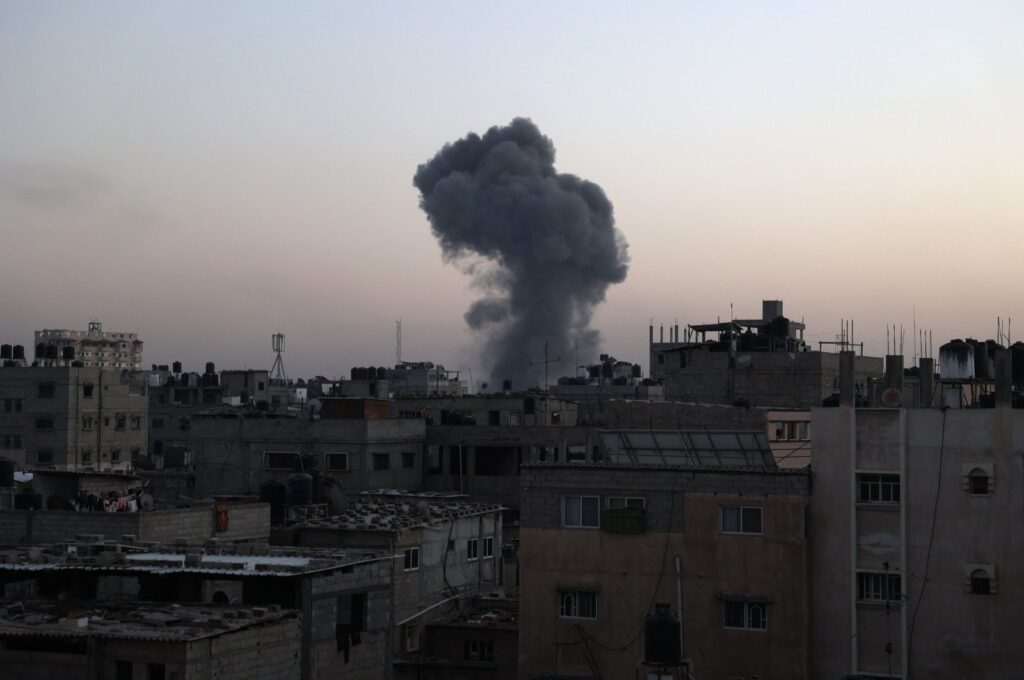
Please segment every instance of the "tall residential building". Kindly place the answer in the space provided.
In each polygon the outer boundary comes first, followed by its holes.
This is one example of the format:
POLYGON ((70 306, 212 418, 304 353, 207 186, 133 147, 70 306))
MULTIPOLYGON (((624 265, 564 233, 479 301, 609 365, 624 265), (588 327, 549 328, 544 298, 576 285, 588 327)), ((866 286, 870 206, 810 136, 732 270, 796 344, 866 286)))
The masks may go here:
POLYGON ((147 437, 147 400, 144 384, 119 371, 71 366, 7 366, 0 369, 0 455, 29 467, 54 468, 60 470, 124 470, 131 468, 133 457, 145 450, 147 437))
POLYGON ((103 331, 102 324, 98 321, 90 321, 87 331, 54 329, 46 329, 35 332, 35 356, 37 361, 72 360, 80 362, 86 367, 111 368, 137 370, 142 369, 142 353, 143 343, 135 333, 103 331), (72 350, 68 353, 64 352, 66 347, 72 350), (56 350, 49 350, 52 345, 56 350))

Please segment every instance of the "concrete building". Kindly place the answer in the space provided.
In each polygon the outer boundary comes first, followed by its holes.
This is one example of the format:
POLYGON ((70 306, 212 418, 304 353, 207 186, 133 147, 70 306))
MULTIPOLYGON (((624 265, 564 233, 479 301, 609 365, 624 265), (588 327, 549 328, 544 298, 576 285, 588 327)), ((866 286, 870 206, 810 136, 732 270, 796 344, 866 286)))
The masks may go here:
POLYGON ((812 440, 811 414, 809 410, 771 410, 766 413, 766 430, 769 443, 776 462, 780 467, 793 468, 807 467, 811 464, 812 440))
POLYGON ((515 680, 518 676, 518 610, 516 600, 491 597, 480 597, 473 600, 468 608, 463 608, 425 626, 423 646, 418 656, 396 659, 396 677, 420 680, 515 680))
POLYGON ((0 551, 0 584, 6 599, 22 600, 37 599, 66 602, 135 602, 229 604, 239 607, 295 609, 298 613, 300 637, 298 647, 297 671, 282 676, 304 680, 324 678, 388 679, 392 677, 390 582, 394 555, 362 551, 279 549, 264 545, 228 544, 208 540, 203 546, 121 542, 99 542, 89 539, 68 544, 0 551))
POLYGON ((349 380, 340 380, 331 384, 332 393, 324 396, 390 398, 413 397, 458 397, 467 395, 470 391, 467 380, 461 376, 461 371, 447 369, 442 365, 431 362, 403 362, 393 368, 381 367, 352 367, 349 380))
MULTIPOLYGON (((812 409, 814 494, 811 506, 811 620, 812 676, 816 678, 998 678, 1019 676, 1024 660, 1017 627, 1024 613, 1024 538, 1018 522, 1024 508, 1021 460, 1024 453, 1024 410, 1013 408, 1008 353, 997 354, 993 408, 854 408, 852 387, 846 380, 839 407, 812 409)), ((921 375, 933 376, 931 360, 924 360, 921 375)), ((892 375, 903 377, 901 365, 892 375)))
POLYGON ((73 366, 0 367, 0 455, 29 468, 51 468, 61 470, 121 471, 131 469, 133 457, 145 451, 148 428, 146 387, 142 382, 126 372, 73 366))
MULTIPOLYGON (((652 326, 650 330, 651 376, 663 383, 665 399, 674 401, 726 404, 740 403, 755 407, 804 409, 821 405, 823 400, 838 392, 839 358, 837 353, 822 350, 837 343, 820 343, 816 352, 803 341, 804 324, 783 316, 783 303, 779 300, 765 300, 762 306, 762 317, 758 319, 736 319, 688 326, 685 339, 681 342, 676 329, 671 343, 654 343, 652 326)), ((855 378, 860 393, 867 397, 870 380, 883 376, 882 358, 858 356, 855 363, 855 378)), ((843 347, 853 347, 852 340, 843 340, 843 347)))
MULTIPOLYGON (((322 484, 314 490, 319 502, 340 504, 342 495, 372 488, 421 488, 423 476, 425 432, 425 420, 375 417, 380 414, 374 411, 367 417, 347 418, 293 417, 252 410, 220 409, 179 419, 159 435, 164 457, 163 473, 171 473, 167 460, 168 452, 178 452, 183 463, 177 467, 178 481, 193 485, 189 492, 200 498, 215 495, 257 495, 263 482, 274 480, 283 483, 299 464, 319 470, 322 484)), ((340 505, 334 505, 332 512, 340 512, 340 505)))
POLYGON ((301 639, 300 621, 295 610, 272 607, 184 606, 177 604, 132 604, 32 601, 24 602, 0 602, 0 663, 6 677, 22 680, 93 680, 100 677, 121 680, 204 680, 218 677, 224 680, 276 679, 298 677, 301 639))
POLYGON ((389 490, 382 490, 353 497, 344 512, 329 519, 300 523, 275 532, 275 542, 306 547, 361 548, 376 550, 402 557, 395 567, 392 583, 392 618, 395 622, 394 653, 396 658, 408 659, 418 657, 422 648, 424 627, 480 594, 501 592, 502 581, 501 559, 503 542, 501 506, 466 502, 465 497, 389 490))
POLYGON ((38 362, 47 363, 56 360, 74 360, 89 368, 102 368, 132 370, 141 370, 143 343, 135 333, 116 332, 104 331, 99 321, 90 321, 87 331, 47 329, 35 331, 35 357, 38 362))
POLYGON ((629 440, 608 462, 572 465, 534 462, 523 467, 523 517, 520 530, 520 617, 519 678, 561 677, 660 678, 665 669, 644 662, 644 624, 657 605, 667 605, 678 615, 681 609, 683 652, 694 678, 809 678, 807 666, 808 590, 806 516, 810 492, 809 472, 775 468, 762 433, 636 432, 607 435, 629 440))

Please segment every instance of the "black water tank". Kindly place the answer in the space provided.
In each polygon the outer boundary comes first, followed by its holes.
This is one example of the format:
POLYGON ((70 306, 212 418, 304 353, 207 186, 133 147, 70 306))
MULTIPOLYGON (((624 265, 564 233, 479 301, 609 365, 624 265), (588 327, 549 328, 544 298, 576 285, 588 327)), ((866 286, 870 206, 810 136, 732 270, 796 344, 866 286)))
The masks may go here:
POLYGON ((673 615, 669 604, 656 604, 654 613, 648 616, 645 623, 644 656, 644 663, 648 665, 661 666, 670 666, 681 665, 682 655, 679 619, 673 615))
POLYGON ((55 344, 50 344, 46 346, 45 351, 46 358, 51 360, 55 360, 59 358, 59 353, 58 348, 55 344))
POLYGON ((46 344, 40 343, 35 346, 35 356, 37 359, 41 358, 45 358, 46 352, 46 344))
POLYGON ((376 379, 383 380, 387 379, 387 371, 385 367, 378 367, 376 370, 376 379))
POLYGON ((512 388, 512 383, 510 379, 505 379, 502 383, 502 390, 505 392, 511 392, 512 388))
POLYGON ((592 365, 587 367, 588 376, 592 379, 596 379, 600 377, 601 367, 598 365, 592 365))
POLYGON ((207 362, 206 364, 205 373, 208 374, 214 374, 216 373, 215 369, 215 365, 214 362, 207 362))
POLYGON ((356 367, 352 367, 350 371, 350 379, 352 380, 356 380, 357 378, 357 374, 359 369, 356 367))
POLYGON ((1012 382, 1017 385, 1024 385, 1024 342, 1017 341, 1011 346, 1012 370, 1012 382))
POLYGON ((6 459, 0 459, 0 488, 10 488, 14 486, 14 474, 16 467, 14 462, 6 459))
POLYGON ((605 363, 601 365, 601 372, 603 378, 611 378, 613 375, 613 366, 609 363, 605 363))
POLYGON ((290 505, 310 505, 313 501, 313 477, 305 472, 301 472, 295 471, 286 478, 286 503, 290 505))
POLYGON ((65 361, 70 361, 74 359, 75 355, 75 350, 73 346, 64 346, 62 349, 62 359, 65 361))
POLYGON ((638 364, 633 364, 632 369, 632 378, 642 378, 642 367, 638 364))
POLYGON ((179 361, 174 361, 172 364, 172 373, 180 374, 182 370, 182 363, 179 361))
POLYGON ((71 367, 81 368, 85 366, 84 362, 76 360, 71 362, 71 367))
POLYGON ((25 350, 23 345, 15 345, 13 348, 13 358, 16 360, 25 360, 25 350))
POLYGON ((974 377, 980 380, 988 380, 993 378, 989 371, 989 345, 985 342, 968 339, 968 342, 973 346, 975 375, 974 377))
POLYGON ((9 359, 13 358, 13 347, 9 344, 0 345, 0 359, 9 359))
POLYGON ((42 495, 31 489, 23 489, 14 495, 14 509, 19 510, 41 510, 43 506, 42 495))
POLYGON ((259 488, 259 501, 270 505, 271 519, 271 524, 281 524, 284 520, 284 506, 286 499, 286 487, 284 483, 276 480, 269 480, 262 483, 259 488))

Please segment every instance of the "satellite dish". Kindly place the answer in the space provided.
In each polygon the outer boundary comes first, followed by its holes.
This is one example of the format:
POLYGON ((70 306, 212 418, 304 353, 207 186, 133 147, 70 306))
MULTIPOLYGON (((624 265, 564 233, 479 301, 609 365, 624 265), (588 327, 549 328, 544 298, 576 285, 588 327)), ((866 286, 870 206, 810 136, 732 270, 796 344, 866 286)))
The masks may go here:
POLYGON ((896 408, 901 407, 903 403, 903 396, 901 391, 895 388, 888 388, 882 392, 881 398, 883 405, 887 407, 896 408))

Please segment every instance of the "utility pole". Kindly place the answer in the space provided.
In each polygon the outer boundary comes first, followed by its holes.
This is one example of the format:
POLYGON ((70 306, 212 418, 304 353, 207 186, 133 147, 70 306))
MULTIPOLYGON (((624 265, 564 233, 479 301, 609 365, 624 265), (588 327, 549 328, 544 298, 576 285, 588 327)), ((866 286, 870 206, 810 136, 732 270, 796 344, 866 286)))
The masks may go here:
POLYGON ((402 324, 401 319, 396 321, 396 368, 400 367, 402 363, 402 324))
POLYGON ((544 360, 536 362, 532 361, 530 363, 531 366, 544 364, 544 390, 548 391, 548 383, 549 365, 553 363, 557 363, 561 361, 561 357, 553 359, 549 359, 548 352, 548 342, 545 340, 544 347, 544 360))

